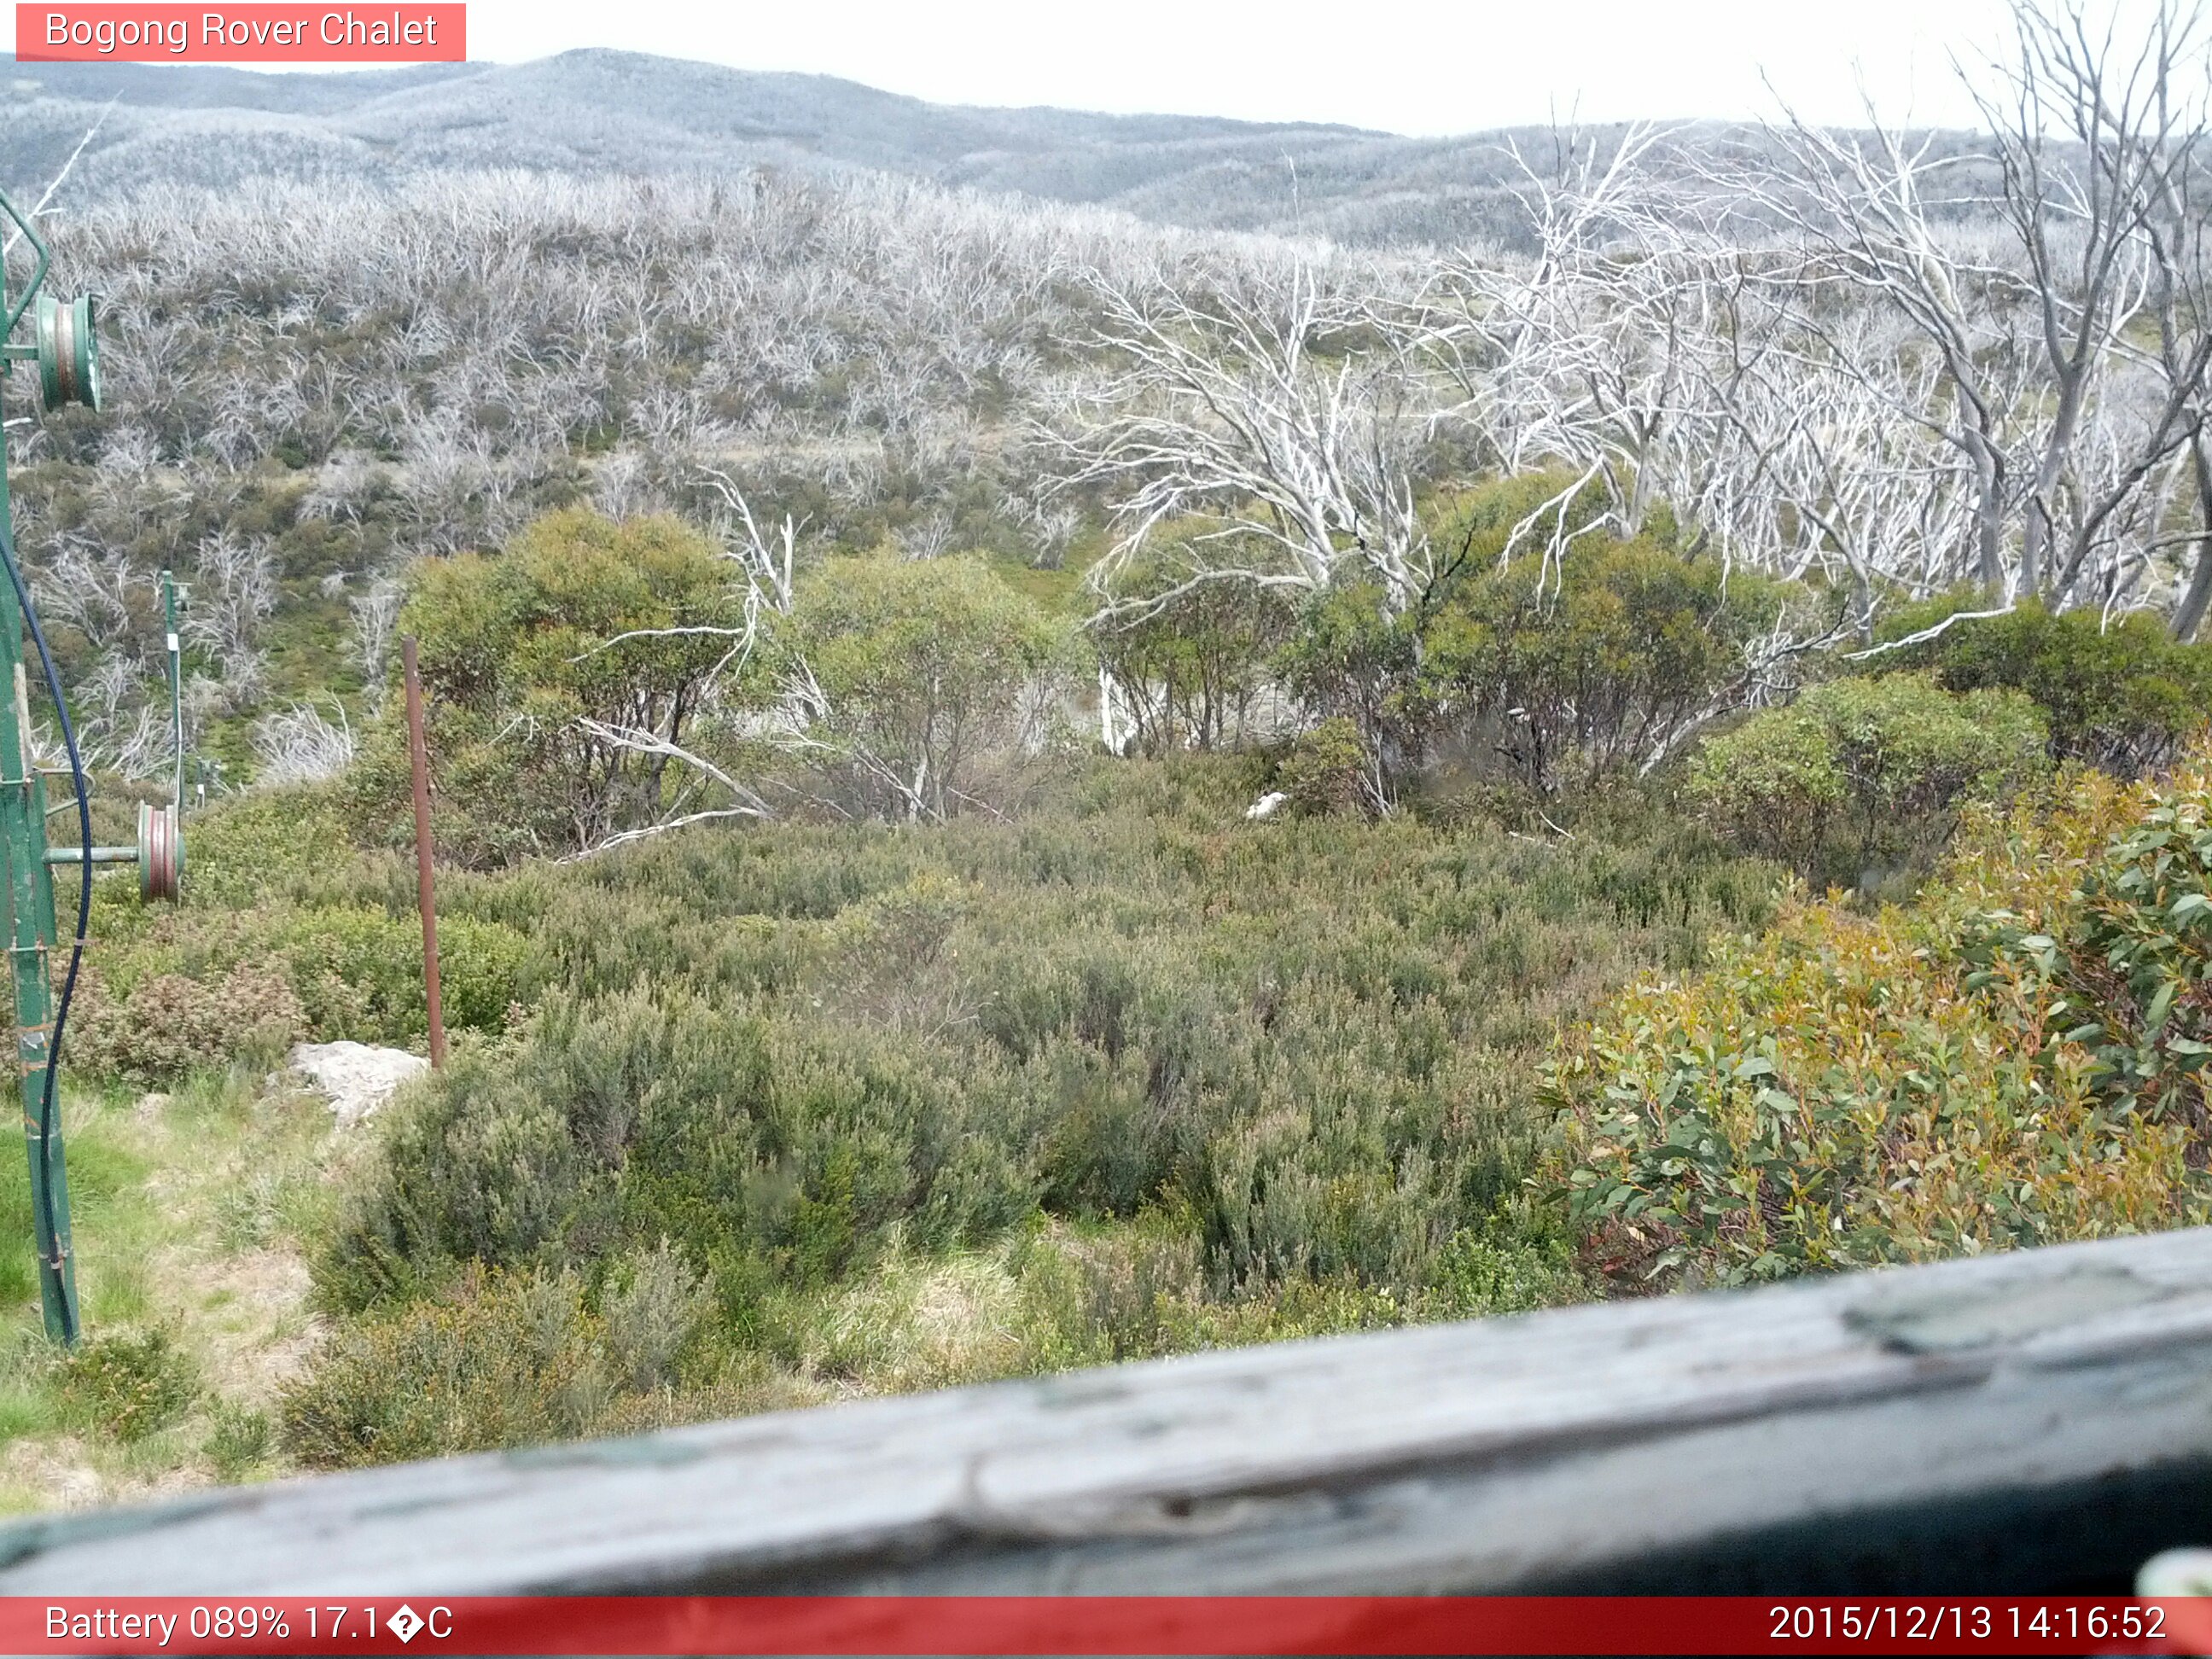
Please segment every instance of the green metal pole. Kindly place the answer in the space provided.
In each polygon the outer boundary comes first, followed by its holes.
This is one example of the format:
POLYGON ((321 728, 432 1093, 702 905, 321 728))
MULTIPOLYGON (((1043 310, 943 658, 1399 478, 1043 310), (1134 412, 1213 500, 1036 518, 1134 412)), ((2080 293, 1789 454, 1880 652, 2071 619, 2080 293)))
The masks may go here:
POLYGON ((175 586, 172 569, 165 565, 161 574, 166 623, 166 647, 172 714, 174 772, 173 802, 180 820, 185 801, 185 757, 181 705, 181 662, 175 586))
MULTIPOLYGON (((45 790, 30 756, 22 617, 11 603, 0 608, 0 865, 4 865, 20 1091, 23 1107, 41 1300, 46 1334, 58 1342, 74 1343, 78 1326, 59 1091, 42 1152, 40 1119, 50 1065, 52 1009, 49 946, 56 933, 51 873, 46 860, 45 790)), ((0 434, 0 531, 14 546, 4 438, 0 434)), ((0 370, 12 378, 12 362, 0 370)))
MULTIPOLYGON (((15 601, 0 617, 0 890, 4 895, 15 1028, 16 1067, 24 1112, 40 1285, 46 1332, 61 1344, 75 1343, 79 1326, 58 1080, 52 951, 58 935, 46 834, 45 785, 33 763, 24 647, 27 628, 39 645, 44 679, 58 705, 63 696, 43 641, 14 543, 3 422, 0 422, 0 536, 5 536, 9 591, 15 601)), ((32 276, 9 304, 3 256, 0 258, 0 392, 12 382, 16 366, 35 366, 40 391, 49 410, 73 403, 97 410, 100 404, 95 297, 85 295, 66 304, 39 292, 50 267, 50 253, 33 224, 0 191, 0 214, 12 222, 36 256, 32 276), (36 301, 35 344, 17 345, 8 337, 36 301)), ((179 847, 166 815, 158 833, 148 834, 142 812, 142 842, 162 855, 163 888, 173 896, 179 847)), ((70 755, 75 795, 82 811, 84 783, 65 704, 55 709, 70 755)), ((88 820, 77 852, 82 902, 89 904, 92 849, 88 820)), ((72 945, 82 946, 85 917, 79 915, 72 945)), ((77 958, 73 950, 68 977, 73 984, 77 958)))

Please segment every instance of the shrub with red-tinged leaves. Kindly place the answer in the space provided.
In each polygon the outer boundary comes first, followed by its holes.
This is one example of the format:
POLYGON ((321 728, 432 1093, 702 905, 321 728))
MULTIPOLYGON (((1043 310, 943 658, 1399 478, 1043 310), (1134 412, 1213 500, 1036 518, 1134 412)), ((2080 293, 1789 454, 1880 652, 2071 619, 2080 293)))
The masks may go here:
POLYGON ((120 999, 108 994, 95 975, 82 978, 65 1034, 64 1060, 96 1075, 143 1085, 167 1083, 199 1066, 221 1066, 242 1058, 270 1061, 306 1032, 308 1022, 281 963, 243 963, 208 981, 169 973, 144 981, 120 999))

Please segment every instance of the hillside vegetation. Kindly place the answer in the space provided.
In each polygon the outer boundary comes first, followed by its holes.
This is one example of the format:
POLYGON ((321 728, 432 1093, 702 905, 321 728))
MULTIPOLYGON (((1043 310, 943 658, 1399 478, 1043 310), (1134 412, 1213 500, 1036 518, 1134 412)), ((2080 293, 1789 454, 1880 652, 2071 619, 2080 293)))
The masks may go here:
MULTIPOLYGON (((1547 1125, 1534 1094, 1555 1024, 1641 970, 1694 966, 1708 934, 1756 926, 1774 881, 1691 827, 1523 840, 1487 823, 1323 817, 1247 824, 1254 763, 1203 757, 1074 767, 1014 823, 698 828, 592 860, 445 879, 447 1005, 459 1044, 449 1072, 350 1136, 313 1132, 315 1109, 255 1083, 294 1037, 421 1041, 405 861, 355 842, 356 818, 328 788, 261 793, 195 818, 193 893, 179 913, 106 912, 99 994, 79 1064, 128 1075, 75 1139, 88 1314, 99 1333, 162 1332, 177 1396, 90 1466, 120 1492, 134 1470, 240 1468, 210 1437, 261 1413, 260 1468, 371 1461, 1340 1328, 1516 1310, 1590 1293, 1562 1214, 1523 1184, 1547 1125), (158 1213, 161 1253, 245 1246, 245 1261, 313 1262, 318 1340, 305 1372, 254 1377, 217 1362, 215 1317, 119 1253, 119 1214, 158 1213), (196 1177, 228 1221, 215 1230, 165 1173, 184 1152, 156 1133, 219 1151, 196 1177), (254 1144, 273 1120, 306 1127, 295 1154, 254 1144), (238 1020, 240 974, 256 972, 258 1026, 238 1020), (210 1079, 140 1108, 145 1087, 210 1079)), ((60 1462, 98 1430, 26 1331, 22 1435, 60 1462)), ((295 1290, 277 1328, 293 1341, 306 1314, 295 1290)))
MULTIPOLYGON (((2078 700, 2138 709, 2130 743, 2154 743, 2156 684, 2205 650, 2082 632, 2053 703, 2013 688, 1943 690, 1942 675, 1987 674, 1999 623, 1956 627, 1918 669, 1844 676, 1710 738, 1688 763, 1637 784, 1608 726, 1553 751, 1548 773, 1437 763, 1382 816, 1352 720, 1229 752, 1113 757, 1074 737, 986 722, 949 798, 917 806, 854 758, 935 738, 1053 670, 1066 624, 979 561, 863 561, 816 571, 757 649, 765 684, 798 653, 836 689, 841 722, 738 744, 763 811, 672 828, 580 859, 546 856, 669 805, 635 752, 502 734, 520 718, 554 735, 626 698, 670 695, 711 665, 685 635, 594 653, 576 635, 658 624, 637 605, 726 603, 712 553, 676 524, 547 518, 501 554, 423 565, 406 610, 436 692, 448 1068, 355 1130, 334 1131, 270 1068, 301 1037, 421 1043, 423 1021, 410 861, 389 840, 405 790, 389 714, 339 778, 240 793, 196 815, 187 902, 160 912, 105 887, 76 1064, 111 1079, 80 1137, 88 1357, 60 1363, 23 1326, 14 1364, 21 1501, 516 1443, 1198 1348, 2183 1223, 2205 1214, 2204 761, 2133 783, 2053 761, 2078 700), (1847 853, 1769 832, 1832 809, 1847 853), (1873 873, 1817 900, 1791 880, 1873 858, 1873 873)), ((1533 637, 1498 617, 1534 710, 1561 672, 1631 730, 1725 657, 1732 617, 1655 551, 1620 550, 1533 637), (1618 611, 1609 582, 1671 611, 1618 611)))
MULTIPOLYGON (((33 1337, 24 1279, 0 1385, 13 1501, 38 1503, 550 1439, 1119 1358, 2180 1225, 2206 1215, 2212 666, 2212 222, 2201 191, 2202 103, 2081 104, 2087 39, 2022 3, 2022 57, 1968 153, 1780 124, 1759 134, 1563 134, 1547 166, 1516 172, 1515 246, 1387 248, 1190 229, 873 175, 411 173, 400 190, 265 179, 228 194, 152 187, 70 218, 62 280, 109 295, 112 403, 9 431, 23 544, 113 817, 170 763, 155 573, 184 574, 191 855, 181 908, 152 911, 107 877, 70 1049, 88 1343, 64 1357, 33 1337), (416 638, 428 709, 450 1064, 359 1125, 331 1125, 283 1068, 301 1038, 422 1046, 426 1022, 394 644, 416 638)), ((284 99, 445 109, 489 74, 265 90, 284 99)), ((2176 17, 2146 61, 2177 88, 2204 43, 2176 17)))

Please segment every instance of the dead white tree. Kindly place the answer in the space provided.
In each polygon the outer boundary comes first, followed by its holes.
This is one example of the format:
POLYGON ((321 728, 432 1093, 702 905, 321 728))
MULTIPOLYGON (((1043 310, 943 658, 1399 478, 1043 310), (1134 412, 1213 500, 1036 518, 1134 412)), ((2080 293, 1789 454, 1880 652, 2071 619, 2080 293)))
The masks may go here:
POLYGON ((352 597, 348 603, 353 623, 352 659, 361 673, 367 701, 372 712, 381 707, 386 690, 386 675, 404 592, 398 580, 388 576, 375 579, 366 593, 352 597))
POLYGON ((702 467, 700 477, 714 492, 721 507, 714 522, 723 552, 736 565, 744 585, 744 623, 737 636, 743 647, 735 660, 741 664, 757 645, 770 617, 788 617, 793 607, 797 540, 804 526, 788 514, 772 530, 764 531, 740 489, 726 471, 702 467))
POLYGON ((267 713, 255 720, 251 740, 258 760, 257 782, 271 787, 327 781, 342 774, 354 759, 357 744, 342 702, 334 696, 326 700, 337 715, 334 722, 313 702, 296 702, 285 709, 267 713))
POLYGON ((118 653, 104 656, 75 687, 78 732, 83 757, 88 765, 137 780, 167 775, 173 762, 174 749, 167 699, 153 700, 145 696, 145 676, 135 662, 118 653))
POLYGON ((2157 535, 2152 550, 2185 546, 2192 554, 2178 581, 2171 623, 2173 636, 2185 641, 2195 639, 2212 599, 2212 431, 2208 431, 2212 377, 2205 361, 2212 348, 2212 179, 2208 179, 2206 76, 2191 70, 2182 40, 2202 27, 2201 13, 2181 15, 2160 6, 2154 19, 2157 68, 2154 109, 2130 142, 2150 153, 2138 161, 2150 201, 2142 228, 2151 266, 2145 307, 2156 328, 2152 362, 2168 394, 2182 404, 2191 528, 2177 538, 2157 535))
POLYGON ((2021 397, 2018 343, 2005 301, 2017 289, 2017 272, 1991 263, 1943 216, 1958 206, 1958 191, 1948 187, 1965 159, 1937 149, 1933 135, 1917 141, 1876 125, 1871 137, 1814 128, 1795 118, 1772 133, 1781 165, 1761 183, 1761 207, 1795 234, 1802 252, 1796 282, 1802 331, 1831 371, 1856 380, 1863 393, 1889 398, 1892 419, 1917 423, 1960 453, 1975 484, 1969 568, 1978 586, 1996 595, 2015 592, 2005 544, 2012 454, 2009 436, 2021 397), (1856 316, 1856 306, 1825 295, 1850 288, 1907 322, 1917 336, 1908 348, 1886 343, 1871 356, 1854 349, 1859 342, 1826 319, 1856 316), (1937 399, 1928 403, 1909 395, 1919 384, 1895 375, 1896 354, 1904 349, 1927 352, 1941 368, 1937 399))
POLYGON ((2130 536, 2148 491, 2198 434, 2212 349, 2183 300, 2183 233, 2174 232, 2163 274, 2158 224, 2197 166, 2203 125, 2203 44, 2192 15, 2171 0, 2160 0, 2142 38, 2124 40, 2115 22, 2094 29, 2079 5, 2049 12, 2016 0, 2013 56, 1966 74, 1994 134, 1986 152, 1946 149, 1937 134, 1911 138, 1870 117, 1872 137, 1825 131, 1793 118, 1768 135, 1781 161, 1759 180, 1756 203, 1799 246, 1797 328, 1828 368, 1955 451, 1974 486, 1968 555, 1960 566, 2000 608, 2032 594, 2060 607, 2141 592, 2130 536), (1836 322, 1857 310, 1841 289, 1885 309, 1912 331, 1909 342, 1866 343, 1836 322), (2174 295, 2155 354, 2140 344, 2164 292, 2174 295), (2157 395, 2136 367, 2154 358, 2157 395), (1923 354, 1937 372, 1933 382, 1914 362, 1923 354))
POLYGON ((1418 323, 1423 345, 1443 363, 1463 394, 1458 412, 1482 432, 1500 470, 1513 473, 1559 463, 1601 481, 1612 504, 1612 520, 1628 534, 1637 534, 1684 445, 1681 433, 1692 356, 1711 335, 1708 285, 1683 260, 1684 246, 1654 199, 1661 188, 1644 164, 1668 134, 1659 127, 1635 126, 1607 145, 1571 129, 1555 134, 1550 166, 1540 170, 1514 145, 1508 149, 1522 176, 1516 191, 1538 246, 1528 263, 1460 253, 1444 261, 1418 323))
POLYGON ((226 526, 202 541, 193 553, 198 576, 191 605, 185 614, 184 632, 221 665, 222 694, 234 708, 250 706, 260 690, 264 666, 258 644, 261 624, 275 609, 278 595, 276 557, 267 538, 244 538, 226 526))
POLYGON ((775 816, 765 800, 720 767, 701 757, 693 748, 679 744, 653 732, 611 725, 586 718, 577 723, 586 736, 613 749, 676 763, 720 787, 731 798, 729 805, 690 810, 682 805, 650 824, 633 827, 595 841, 574 857, 586 858, 629 843, 703 822, 736 818, 764 819, 775 816))
POLYGON ((2202 56, 2201 11, 2194 5, 2157 0, 2148 28, 2134 42, 2121 39, 2117 12, 2097 30, 2079 3, 2051 9, 2014 0, 2016 50, 1980 103, 1996 136, 2004 216, 2019 243, 2031 281, 2028 301, 2051 407, 2035 442, 2027 484, 2019 586, 2069 603, 2105 537, 2106 524, 2188 439, 2212 358, 2212 333, 2199 325, 2194 343, 2172 356, 2160 398, 2125 424, 2108 420, 2100 445, 2083 444, 2107 375, 2136 351, 2132 340, 2161 276, 2152 227, 2178 181, 2196 167, 2205 124, 2202 56), (2084 465, 2085 452, 2106 465, 2084 465))
POLYGON ((1091 272, 1089 285, 1103 318, 1093 343, 1115 368, 1073 401, 1073 433, 1054 434, 1068 487, 1104 486, 1122 533, 1091 578, 1109 610, 1157 610, 1196 586, 1214 581, 1318 593, 1348 569, 1376 585, 1387 611, 1402 612, 1421 597, 1438 572, 1434 551, 1415 504, 1419 457, 1440 401, 1421 365, 1404 343, 1374 329, 1371 309, 1302 260, 1280 271, 1260 271, 1196 285, 1133 288, 1091 272), (1140 599, 1117 598, 1116 584, 1165 525, 1188 520, 1174 545, 1184 568, 1175 582, 1149 585, 1140 599))

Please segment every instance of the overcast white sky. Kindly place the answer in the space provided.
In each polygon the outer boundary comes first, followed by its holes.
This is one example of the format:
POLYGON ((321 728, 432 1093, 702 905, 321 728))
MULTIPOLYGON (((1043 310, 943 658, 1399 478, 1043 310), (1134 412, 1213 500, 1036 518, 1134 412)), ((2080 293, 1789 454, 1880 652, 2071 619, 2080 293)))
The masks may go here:
POLYGON ((1883 106, 1935 124, 1968 121, 1950 66, 1951 54, 1995 45, 2002 13, 1998 0, 792 0, 728 6, 660 0, 475 0, 469 9, 471 56, 512 62, 586 45, 619 46, 749 68, 826 72, 940 101, 1331 121, 1416 134, 1444 134, 1546 119, 1576 105, 1583 120, 1771 114, 1762 70, 1809 118, 1838 122, 1858 116, 1860 76, 1883 106))
MULTIPOLYGON (((1762 73, 1809 119, 1855 122, 1862 80, 1888 120, 1965 125, 1972 118, 1956 86, 1950 58, 1996 44, 2001 0, 779 0, 732 5, 693 0, 471 0, 471 56, 513 63, 584 46, 617 47, 757 69, 824 72, 940 101, 1329 121, 1415 134, 1456 133, 1576 113, 1583 120, 1763 116, 1775 109, 1762 73)), ((0 6, 0 32, 13 36, 13 7, 0 6)))

